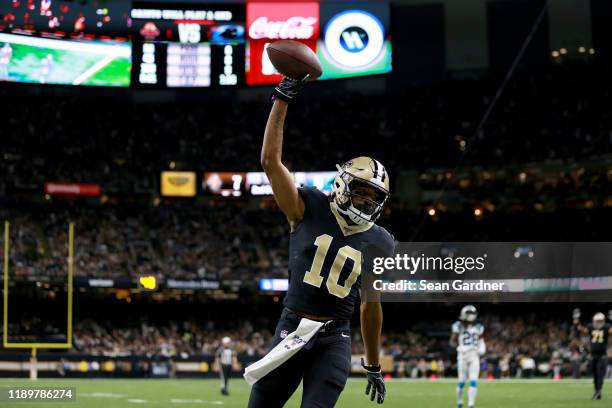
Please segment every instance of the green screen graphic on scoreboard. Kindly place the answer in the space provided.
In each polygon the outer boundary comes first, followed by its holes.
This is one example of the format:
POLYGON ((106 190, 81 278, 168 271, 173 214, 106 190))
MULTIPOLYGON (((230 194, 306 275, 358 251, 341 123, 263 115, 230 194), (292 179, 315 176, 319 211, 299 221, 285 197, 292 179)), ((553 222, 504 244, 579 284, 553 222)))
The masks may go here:
POLYGON ((319 79, 328 79, 371 75, 376 74, 382 74, 390 72, 392 68, 391 63, 391 58, 392 50, 390 41, 385 41, 379 53, 376 57, 362 65, 357 65, 356 67, 345 65, 336 61, 333 57, 330 56, 322 41, 318 41, 320 45, 317 48, 317 54, 321 63, 323 74, 319 79))
POLYGON ((89 41, 85 42, 74 40, 52 39, 6 34, 0 34, 0 80, 20 82, 76 85, 112 86, 125 87, 130 86, 131 52, 131 45, 127 43, 119 43, 96 41, 89 41))

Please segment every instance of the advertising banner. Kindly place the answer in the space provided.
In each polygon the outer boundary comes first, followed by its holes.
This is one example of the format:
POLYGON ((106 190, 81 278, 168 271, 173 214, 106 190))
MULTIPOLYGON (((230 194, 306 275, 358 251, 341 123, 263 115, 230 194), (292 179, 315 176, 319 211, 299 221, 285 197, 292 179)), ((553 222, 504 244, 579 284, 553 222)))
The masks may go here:
POLYGON ((207 172, 203 174, 202 187, 205 194, 210 195, 218 195, 226 197, 241 197, 246 188, 246 173, 236 172, 207 172))
POLYGON ((288 289, 288 278, 262 278, 259 282, 259 287, 261 291, 268 292, 279 292, 281 291, 286 292, 288 289))
POLYGON ((355 3, 353 7, 343 2, 327 2, 321 4, 321 34, 317 47, 317 54, 321 62, 323 74, 319 79, 326 79, 387 73, 391 71, 391 43, 389 33, 389 4, 384 2, 373 2, 355 3))
MULTIPOLYGON (((295 183, 297 187, 315 187, 323 192, 327 194, 331 193, 333 181, 336 175, 336 171, 324 171, 320 172, 298 172, 292 173, 295 183)), ((248 172, 246 175, 246 180, 247 188, 251 195, 255 196, 272 195, 273 193, 270 182, 265 173, 263 172, 248 172)))
POLYGON ((197 289, 219 289, 220 285, 219 281, 207 280, 186 280, 168 279, 165 283, 165 288, 178 289, 188 289, 192 290, 197 289))
POLYGON ((68 183, 58 182, 46 182, 44 186, 45 193, 51 195, 78 196, 101 196, 101 187, 97 184, 68 183))
POLYGON ((195 172, 165 171, 161 173, 161 192, 162 196, 187 197, 192 197, 196 195, 196 176, 195 172))
POLYGON ((265 51, 267 45, 278 40, 293 40, 302 42, 315 51, 317 40, 319 36, 319 2, 249 2, 247 6, 247 33, 248 43, 246 77, 246 82, 250 85, 278 83, 282 77, 274 69, 265 51))

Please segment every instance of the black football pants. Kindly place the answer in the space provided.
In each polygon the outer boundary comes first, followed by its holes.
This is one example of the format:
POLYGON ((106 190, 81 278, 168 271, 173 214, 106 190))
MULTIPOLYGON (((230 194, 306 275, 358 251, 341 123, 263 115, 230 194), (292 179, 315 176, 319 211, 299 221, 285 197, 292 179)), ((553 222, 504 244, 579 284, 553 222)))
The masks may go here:
POLYGON ((607 363, 607 355, 592 355, 591 367, 593 372, 594 383, 594 387, 596 391, 601 391, 603 387, 604 379, 606 373, 607 363))
MULTIPOLYGON (((326 327, 320 331, 299 351, 287 361, 269 373, 254 384, 252 388, 248 408, 282 408, 303 380, 303 391, 301 408, 329 408, 334 407, 346 383, 350 371, 351 357, 350 321, 336 321, 330 328, 326 327)), ((293 332, 297 328, 301 317, 285 309, 277 326, 271 348, 275 347, 287 334, 293 332)))
POLYGON ((232 367, 232 365, 228 365, 222 364, 220 367, 220 371, 219 371, 221 383, 221 389, 228 391, 228 387, 229 379, 231 375, 232 367))

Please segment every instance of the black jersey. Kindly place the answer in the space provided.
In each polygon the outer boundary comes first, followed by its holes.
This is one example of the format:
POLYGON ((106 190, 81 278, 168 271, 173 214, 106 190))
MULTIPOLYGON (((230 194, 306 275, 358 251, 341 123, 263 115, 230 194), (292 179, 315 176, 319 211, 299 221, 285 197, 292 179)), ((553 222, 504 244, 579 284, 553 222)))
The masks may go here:
POLYGON ((591 353, 594 355, 606 355, 607 353, 608 341, 610 328, 610 324, 604 324, 603 328, 597 329, 591 323, 587 326, 590 343, 591 353))
POLYGON ((331 207, 327 196, 315 188, 308 187, 298 189, 305 204, 304 217, 290 237, 289 266, 289 288, 284 300, 284 305, 292 310, 318 316, 326 316, 338 319, 351 319, 361 285, 362 273, 371 273, 362 269, 366 259, 374 253, 380 256, 392 256, 395 245, 394 238, 383 228, 373 224, 370 228, 358 226, 350 228, 343 227, 331 207))

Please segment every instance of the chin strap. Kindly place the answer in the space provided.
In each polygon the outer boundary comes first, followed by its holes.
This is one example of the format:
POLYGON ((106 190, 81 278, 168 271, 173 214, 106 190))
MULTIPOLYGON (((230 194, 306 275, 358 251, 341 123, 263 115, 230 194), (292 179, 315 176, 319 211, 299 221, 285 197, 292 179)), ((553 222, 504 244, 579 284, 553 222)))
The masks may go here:
MULTIPOLYGON (((366 222, 362 223, 359 223, 351 219, 351 214, 350 210, 346 210, 342 209, 338 204, 337 206, 339 214, 340 213, 347 223, 348 228, 349 227, 360 227, 372 225, 374 223, 371 221, 366 222)), ((357 217, 359 216, 354 215, 357 217)))

